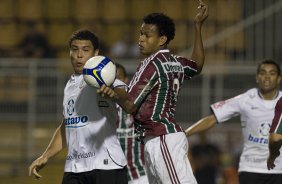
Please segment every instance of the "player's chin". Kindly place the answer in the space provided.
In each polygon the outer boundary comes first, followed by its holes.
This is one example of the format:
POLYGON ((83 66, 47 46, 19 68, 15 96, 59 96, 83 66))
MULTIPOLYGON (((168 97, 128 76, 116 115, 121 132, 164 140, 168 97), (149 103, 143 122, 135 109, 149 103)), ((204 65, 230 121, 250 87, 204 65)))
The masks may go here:
POLYGON ((266 93, 269 93, 274 91, 278 89, 272 86, 264 86, 261 88, 261 92, 262 91, 266 93))
POLYGON ((140 49, 140 54, 147 56, 151 54, 152 53, 150 53, 143 49, 140 49))
POLYGON ((82 74, 83 72, 83 68, 79 67, 75 67, 77 68, 74 68, 75 73, 78 74, 82 74))
POLYGON ((144 51, 143 47, 139 47, 139 51, 142 55, 144 51))

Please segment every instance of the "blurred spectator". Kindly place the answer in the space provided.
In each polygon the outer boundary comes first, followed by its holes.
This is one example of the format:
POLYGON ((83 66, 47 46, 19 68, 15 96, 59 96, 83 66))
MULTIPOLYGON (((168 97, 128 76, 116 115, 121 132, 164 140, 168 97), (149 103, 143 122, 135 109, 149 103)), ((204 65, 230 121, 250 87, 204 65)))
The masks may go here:
POLYGON ((109 48, 106 43, 105 43, 103 39, 100 39, 99 44, 99 55, 101 55, 108 56, 109 54, 109 48))
POLYGON ((54 54, 50 46, 46 37, 36 29, 36 25, 35 22, 29 21, 26 24, 27 27, 27 31, 25 35, 19 44, 17 48, 18 50, 15 54, 15 56, 19 57, 38 58, 50 58, 54 57, 54 54))
POLYGON ((194 172, 195 177, 198 183, 199 184, 218 184, 222 183, 222 174, 220 168, 220 159, 221 153, 218 147, 212 144, 206 143, 202 144, 197 144, 192 146, 191 149, 192 164, 194 172))
POLYGON ((133 34, 128 31, 129 32, 125 32, 120 40, 113 44, 112 48, 110 50, 110 54, 112 58, 123 58, 127 59, 132 58, 138 58, 140 57, 138 45, 134 39, 133 36, 134 38, 133 34))

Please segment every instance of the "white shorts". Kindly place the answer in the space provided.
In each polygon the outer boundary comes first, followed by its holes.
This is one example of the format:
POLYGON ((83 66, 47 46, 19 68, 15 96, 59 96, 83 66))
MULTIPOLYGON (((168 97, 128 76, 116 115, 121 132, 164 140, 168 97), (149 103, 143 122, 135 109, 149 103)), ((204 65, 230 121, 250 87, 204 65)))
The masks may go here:
POLYGON ((190 163, 188 159, 188 141, 185 134, 182 132, 173 133, 152 138, 145 138, 145 145, 144 152, 146 173, 150 184, 197 184, 196 180, 193 173, 190 163))
POLYGON ((127 183, 129 184, 149 184, 149 183, 148 179, 146 175, 142 176, 137 179, 132 180, 127 183))

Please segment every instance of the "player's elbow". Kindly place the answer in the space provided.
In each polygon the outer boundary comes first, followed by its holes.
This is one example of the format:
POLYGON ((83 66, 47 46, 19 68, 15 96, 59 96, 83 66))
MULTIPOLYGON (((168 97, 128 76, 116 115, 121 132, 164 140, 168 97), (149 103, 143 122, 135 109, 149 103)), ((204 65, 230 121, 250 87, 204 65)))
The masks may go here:
POLYGON ((271 143, 278 144, 278 143, 282 144, 282 135, 274 133, 270 133, 269 138, 269 142, 271 143))
POLYGON ((129 114, 135 115, 137 111, 137 107, 134 105, 130 105, 128 106, 127 106, 123 109, 129 114))

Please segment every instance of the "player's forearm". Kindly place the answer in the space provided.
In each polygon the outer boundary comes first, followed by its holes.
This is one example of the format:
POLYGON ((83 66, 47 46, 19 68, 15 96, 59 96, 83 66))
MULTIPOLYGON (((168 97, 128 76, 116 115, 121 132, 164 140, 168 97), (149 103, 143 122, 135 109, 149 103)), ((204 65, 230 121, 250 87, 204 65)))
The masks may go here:
POLYGON ((282 135, 277 134, 273 133, 272 132, 269 136, 269 149, 270 157, 277 158, 275 157, 279 156, 280 152, 279 151, 281 147, 282 143, 282 135))
POLYGON ((61 151, 65 146, 66 145, 65 140, 65 128, 63 122, 56 130, 54 133, 52 138, 48 146, 42 155, 42 156, 47 158, 47 159, 51 158, 61 151))
POLYGON ((195 61, 198 67, 198 70, 200 73, 202 69, 204 64, 205 58, 203 43, 202 39, 201 28, 202 26, 199 24, 195 23, 195 37, 193 50, 191 59, 195 61))
POLYGON ((187 136, 191 136, 191 135, 205 131, 213 127, 216 123, 216 119, 214 115, 209 115, 211 116, 208 116, 200 120, 193 125, 186 129, 185 132, 187 136))
POLYGON ((114 91, 116 93, 114 99, 115 97, 115 101, 129 114, 135 114, 137 110, 137 108, 135 104, 130 100, 127 92, 123 89, 119 88, 115 88, 114 91))

